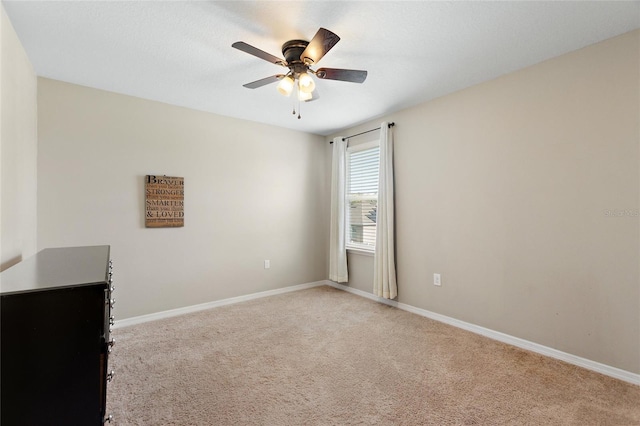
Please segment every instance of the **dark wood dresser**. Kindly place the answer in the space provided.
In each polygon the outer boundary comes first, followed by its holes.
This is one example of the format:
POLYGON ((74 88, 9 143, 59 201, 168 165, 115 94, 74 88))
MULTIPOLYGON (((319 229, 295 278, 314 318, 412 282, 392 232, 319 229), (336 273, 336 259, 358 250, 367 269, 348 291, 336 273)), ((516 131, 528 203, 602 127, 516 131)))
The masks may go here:
POLYGON ((111 312, 114 302, 112 295, 112 268, 109 245, 46 249, 0 273, 0 424, 4 426, 21 425, 100 425, 113 419, 105 413, 107 384, 114 376, 108 369, 108 355, 114 342, 110 337, 110 327, 114 322, 111 312))

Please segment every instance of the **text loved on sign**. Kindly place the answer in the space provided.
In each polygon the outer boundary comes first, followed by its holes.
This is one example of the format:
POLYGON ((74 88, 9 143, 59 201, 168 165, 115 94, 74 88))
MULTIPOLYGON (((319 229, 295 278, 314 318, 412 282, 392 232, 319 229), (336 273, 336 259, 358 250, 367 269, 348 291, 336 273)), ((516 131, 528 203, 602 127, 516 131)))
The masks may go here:
POLYGON ((145 226, 153 228, 162 227, 184 227, 184 177, 175 177, 151 175, 145 175, 145 192, 146 196, 145 203, 146 208, 145 217, 145 226))

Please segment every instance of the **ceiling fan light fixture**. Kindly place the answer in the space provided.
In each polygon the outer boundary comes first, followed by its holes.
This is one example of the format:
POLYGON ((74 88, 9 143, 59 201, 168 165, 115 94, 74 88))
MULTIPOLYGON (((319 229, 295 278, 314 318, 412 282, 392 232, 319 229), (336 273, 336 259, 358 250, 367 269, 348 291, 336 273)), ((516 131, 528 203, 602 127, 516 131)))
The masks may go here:
POLYGON ((307 101, 312 99, 313 95, 311 92, 308 92, 298 91, 298 97, 299 101, 307 101))
POLYGON ((308 73, 304 72, 303 74, 302 72, 298 78, 298 80, 300 92, 307 93, 312 93, 315 88, 315 83, 314 81, 308 73))
POLYGON ((281 80, 277 87, 277 90, 283 95, 288 97, 291 93, 293 90, 294 85, 294 81, 292 77, 288 75, 281 79, 281 80))

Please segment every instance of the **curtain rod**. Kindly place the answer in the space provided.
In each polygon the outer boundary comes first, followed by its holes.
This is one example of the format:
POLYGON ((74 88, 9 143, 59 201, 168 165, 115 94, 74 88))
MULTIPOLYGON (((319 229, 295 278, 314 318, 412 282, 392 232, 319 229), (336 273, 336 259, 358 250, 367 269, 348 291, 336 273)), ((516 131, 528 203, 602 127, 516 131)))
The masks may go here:
MULTIPOLYGON (((369 130, 356 134, 345 137, 342 138, 343 141, 352 137, 358 136, 375 131, 380 130, 380 127, 377 128, 369 130)), ((394 126, 396 124, 393 122, 389 123, 388 124, 388 128, 390 128, 394 126)), ((330 141, 330 144, 334 143, 332 142, 334 141, 330 141)))

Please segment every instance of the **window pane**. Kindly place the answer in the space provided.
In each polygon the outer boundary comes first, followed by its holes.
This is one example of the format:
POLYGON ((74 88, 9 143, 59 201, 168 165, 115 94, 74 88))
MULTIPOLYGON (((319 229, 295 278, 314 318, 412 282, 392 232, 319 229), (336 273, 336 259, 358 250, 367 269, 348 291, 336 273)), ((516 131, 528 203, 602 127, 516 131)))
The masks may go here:
POLYGON ((348 238, 347 247, 375 250, 376 227, 379 156, 379 146, 360 151, 350 152, 348 156, 348 174, 347 191, 348 219, 348 238))
POLYGON ((355 200, 349 202, 349 224, 350 228, 349 237, 349 242, 359 244, 365 245, 371 248, 375 248, 376 228, 377 200, 355 200))

